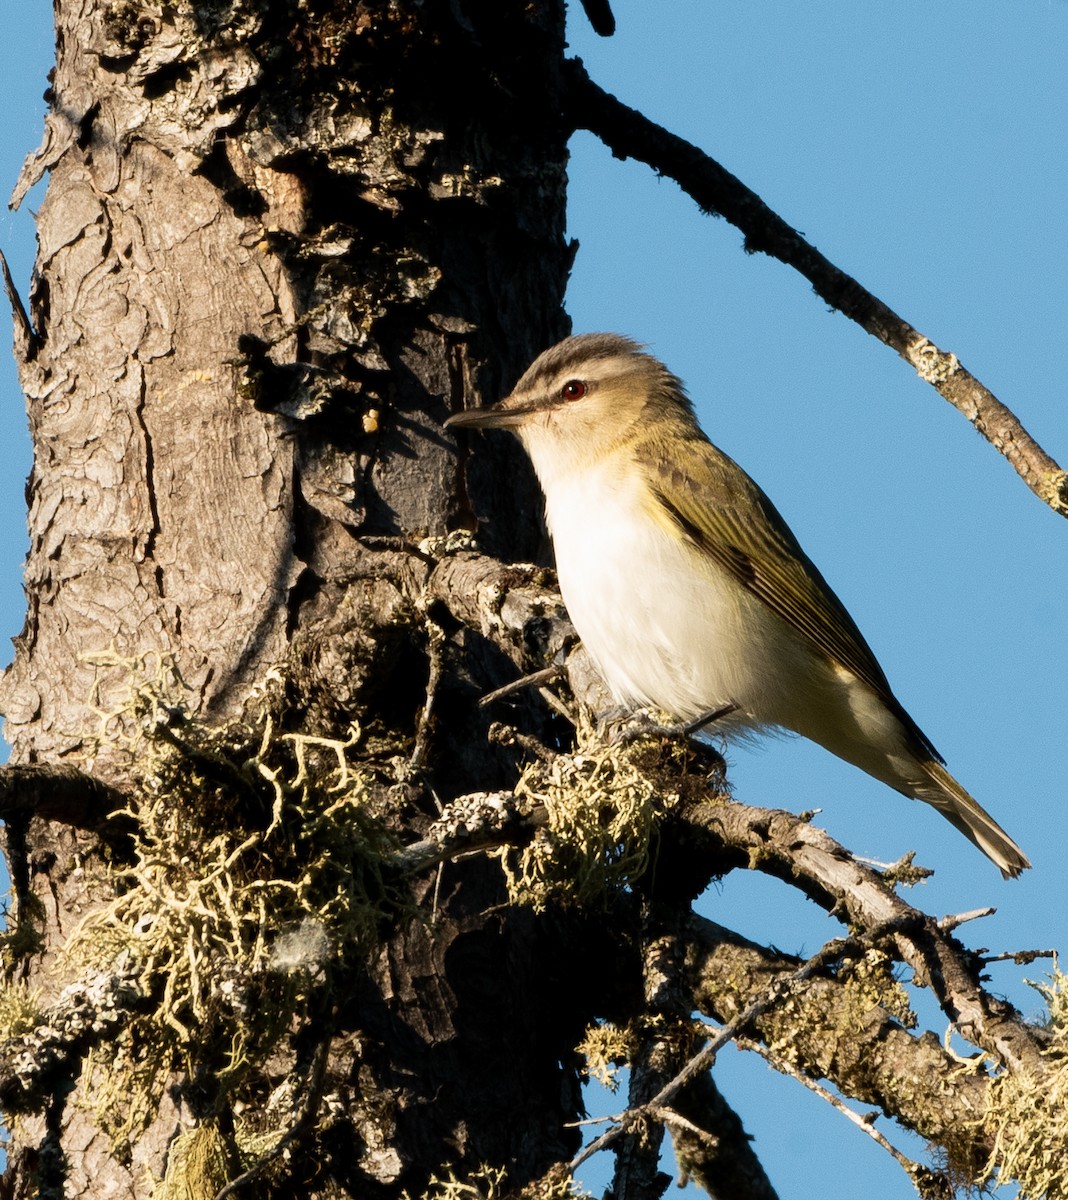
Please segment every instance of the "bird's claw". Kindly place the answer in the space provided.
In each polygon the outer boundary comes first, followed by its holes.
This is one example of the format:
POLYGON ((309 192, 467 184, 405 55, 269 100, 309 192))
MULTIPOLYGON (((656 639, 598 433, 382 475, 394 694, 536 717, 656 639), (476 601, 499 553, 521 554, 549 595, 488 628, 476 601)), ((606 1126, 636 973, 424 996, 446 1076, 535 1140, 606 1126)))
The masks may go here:
POLYGON ((736 711, 738 707, 735 703, 727 703, 709 710, 690 721, 666 722, 660 719, 656 710, 644 709, 633 710, 614 708, 599 717, 597 723, 598 732, 608 743, 625 745, 644 739, 662 738, 669 739, 688 738, 703 731, 711 724, 736 711))

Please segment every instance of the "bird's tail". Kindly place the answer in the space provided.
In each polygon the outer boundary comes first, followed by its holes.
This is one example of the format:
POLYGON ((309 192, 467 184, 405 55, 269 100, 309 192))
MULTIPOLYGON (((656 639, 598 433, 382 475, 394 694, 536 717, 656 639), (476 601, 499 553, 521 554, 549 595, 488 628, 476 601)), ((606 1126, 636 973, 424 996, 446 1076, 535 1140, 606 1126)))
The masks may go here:
POLYGON ((915 795, 938 809, 945 817, 994 862, 1005 878, 1015 877, 1032 865, 1020 848, 998 824, 937 761, 929 760, 923 763, 924 772, 931 782, 917 785, 915 795))

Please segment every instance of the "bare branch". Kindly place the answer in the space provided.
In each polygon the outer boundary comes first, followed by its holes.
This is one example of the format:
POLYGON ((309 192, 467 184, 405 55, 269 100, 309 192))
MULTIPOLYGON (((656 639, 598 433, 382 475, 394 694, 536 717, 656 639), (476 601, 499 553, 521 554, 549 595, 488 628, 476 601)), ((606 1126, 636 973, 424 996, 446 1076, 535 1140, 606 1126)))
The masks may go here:
POLYGON ((961 1035, 1013 1070, 1027 1069, 1040 1076, 1045 1069, 1036 1032, 1011 1005, 987 992, 979 982, 984 961, 939 927, 937 921, 903 901, 879 874, 856 863, 844 848, 826 834, 791 813, 730 803, 704 807, 693 816, 704 830, 745 858, 756 868, 792 884, 855 929, 866 931, 868 937, 885 936, 895 955, 912 968, 918 981, 932 990, 942 1008, 961 1035))
POLYGON ((38 817, 99 834, 111 842, 129 833, 129 822, 110 816, 125 806, 126 800, 122 793, 100 779, 70 766, 39 763, 35 764, 10 764, 0 767, 0 819, 11 822, 38 817))
POLYGON ((952 1183, 942 1172, 936 1172, 910 1159, 894 1146, 875 1126, 874 1122, 879 1113, 858 1114, 828 1089, 799 1071, 786 1059, 752 1039, 739 1039, 741 1048, 757 1051, 775 1070, 796 1080, 844 1115, 849 1121, 866 1134, 899 1163, 916 1185, 921 1196, 928 1200, 939 1197, 951 1200, 955 1193, 952 1183))
POLYGON ((903 357, 1003 455, 1035 494, 1062 516, 1068 516, 1068 475, 1031 437, 1013 413, 960 364, 955 355, 944 352, 850 276, 829 261, 742 182, 698 148, 630 108, 594 84, 578 59, 567 61, 567 111, 574 126, 595 133, 618 158, 634 157, 674 180, 707 212, 722 216, 744 233, 746 251, 765 253, 798 270, 811 284, 819 296, 903 357))

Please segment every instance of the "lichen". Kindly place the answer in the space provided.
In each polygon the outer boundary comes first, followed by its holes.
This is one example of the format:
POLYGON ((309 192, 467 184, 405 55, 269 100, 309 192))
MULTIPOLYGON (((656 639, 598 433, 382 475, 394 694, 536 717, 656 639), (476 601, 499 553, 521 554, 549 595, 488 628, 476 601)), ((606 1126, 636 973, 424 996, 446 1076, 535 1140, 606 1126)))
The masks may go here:
POLYGON ((21 979, 10 979, 0 986, 0 1043, 32 1032, 41 1020, 40 990, 21 979))
POLYGON ((575 1050, 584 1058, 584 1075, 595 1080, 615 1093, 619 1085, 618 1073, 621 1068, 632 1060, 637 1048, 637 1039, 631 1025, 621 1027, 608 1022, 590 1025, 575 1050))
POLYGON ((207 1122, 180 1133, 170 1147, 165 1178, 153 1191, 153 1200, 199 1200, 216 1195, 233 1175, 234 1161, 234 1145, 224 1139, 215 1122, 207 1122))
POLYGON ((272 713, 280 687, 271 679, 251 698, 243 721, 211 727, 182 708, 174 671, 158 663, 148 678, 131 668, 127 695, 108 707, 98 705, 102 737, 128 756, 133 788, 119 817, 132 831, 130 853, 108 871, 111 895, 87 913, 63 949, 68 968, 76 978, 120 963, 152 1003, 147 1012, 130 1012, 119 1032, 85 1060, 82 1098, 118 1147, 133 1140, 152 1118, 159 1097, 176 1072, 208 1089, 199 1102, 208 1115, 237 1105, 249 1089, 261 1088, 260 1072, 294 1032, 315 1023, 334 978, 369 953, 385 925, 412 914, 406 892, 390 881, 384 864, 397 842, 375 814, 381 767, 363 757, 358 725, 343 740, 282 731, 272 713))
MULTIPOLYGON (((522 1200, 588 1200, 589 1194, 575 1184, 569 1172, 562 1165, 553 1168, 543 1176, 522 1188, 517 1195, 508 1184, 506 1171, 502 1168, 484 1164, 462 1178, 451 1170, 432 1176, 426 1189, 418 1200, 503 1200, 507 1196, 517 1196, 522 1200)), ((414 1200, 408 1192, 403 1192, 403 1200, 414 1200)))
POLYGON ((866 1015, 872 1007, 879 1006, 905 1028, 914 1028, 918 1022, 911 1008, 907 989, 895 975, 895 965, 893 959, 883 951, 869 947, 861 957, 844 961, 838 972, 839 981, 843 984, 848 1002, 846 1008, 856 1021, 856 1032, 864 1028, 867 1019, 866 1015))
POLYGON ((555 756, 550 762, 536 762, 525 770, 516 788, 516 795, 546 809, 546 825, 525 848, 501 852, 511 900, 542 911, 550 901, 588 905, 641 876, 649 865, 656 832, 664 816, 679 803, 678 793, 663 793, 637 763, 641 750, 622 744, 602 745, 587 741, 576 754, 555 756))
POLYGON ((1030 982, 1045 1000, 1049 1014, 1045 1023, 1051 1039, 1044 1053, 1048 1068, 1036 1080, 1027 1071, 1007 1071, 997 1076, 990 1087, 988 1109, 982 1123, 993 1132, 994 1144, 987 1167, 978 1184, 985 1184, 996 1174, 999 1183, 1016 1182, 1019 1187, 1018 1200, 1064 1200, 1068 1195, 1068 977, 1055 966, 1046 983, 1030 982))

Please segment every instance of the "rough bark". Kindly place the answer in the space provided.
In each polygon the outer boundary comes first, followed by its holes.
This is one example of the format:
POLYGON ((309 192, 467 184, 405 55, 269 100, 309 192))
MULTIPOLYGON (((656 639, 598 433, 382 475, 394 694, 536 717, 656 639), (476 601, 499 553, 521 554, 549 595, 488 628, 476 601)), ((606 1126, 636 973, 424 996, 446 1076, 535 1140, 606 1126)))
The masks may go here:
MULTIPOLYGON (((538 558, 542 537, 531 473, 512 443, 490 437, 464 452, 440 428, 448 412, 497 397, 540 350, 563 334, 565 141, 584 93, 590 119, 608 102, 563 57, 562 0, 276 0, 57 0, 58 57, 44 146, 27 164, 17 195, 49 171, 30 315, 15 326, 33 439, 26 625, 0 689, 14 761, 0 776, 0 803, 14 894, 0 1007, 0 1102, 14 1130, 0 1196, 400 1196, 447 1176, 559 1200, 578 1146, 580 1040, 602 1019, 629 1033, 632 1108, 605 1139, 617 1149, 616 1200, 649 1200, 662 1192, 658 1140, 669 1129, 683 1167, 712 1194, 766 1200, 775 1193, 734 1114, 707 1075, 722 1041, 740 1036, 809 1081, 819 1076, 941 1143, 967 1183, 1023 1119, 997 1116, 993 1096, 1016 1078, 1055 1093, 1052 1039, 983 989, 981 959, 894 893, 894 879, 866 868, 800 817, 729 803, 716 754, 643 733, 613 750, 588 735, 609 701, 538 558), (689 905, 715 875, 745 867, 769 872, 843 918, 850 934, 803 963, 690 916, 689 905), (991 1055, 997 1079, 908 1029, 892 964, 907 964, 961 1032, 991 1055), (605 834, 626 792, 637 832, 584 856, 554 805, 585 786, 588 839, 605 834), (526 906, 511 902, 494 850, 518 879, 531 852, 526 906), (702 1051, 694 1010, 725 1023, 702 1051), (577 903, 572 885, 581 874, 594 897, 577 903)), ((590 2, 590 18, 607 34, 611 9, 590 2)))
MULTIPOLYGON (((565 131, 552 105, 563 48, 563 5, 319 2, 65 0, 57 5, 57 57, 45 143, 24 169, 19 194, 47 170, 50 184, 39 214, 38 272, 18 350, 33 439, 26 624, 0 691, 15 764, 62 763, 92 775, 84 792, 34 805, 31 779, 10 777, 9 850, 21 892, 13 922, 38 953, 14 963, 53 1014, 70 979, 53 957, 77 920, 109 894, 99 879, 111 852, 96 839, 99 794, 129 795, 135 770, 116 745, 138 728, 137 692, 168 678, 183 718, 232 723, 252 690, 282 664, 291 683, 286 728, 330 734, 370 707, 380 728, 410 750, 427 688, 426 630, 388 545, 442 536, 478 511, 496 514, 479 532, 484 546, 529 559, 541 539, 532 480, 516 449, 501 440, 466 469, 439 426, 449 411, 497 397, 542 346, 568 332, 561 304, 570 253, 564 242, 565 131)), ((431 1169, 506 1162, 517 1185, 543 1172, 572 1146, 563 1122, 575 1115, 574 1073, 558 1065, 572 1044, 545 1016, 536 921, 483 911, 502 897, 497 872, 478 864, 450 870, 434 894, 434 934, 417 922, 388 937, 345 1003, 326 1004, 319 1023, 333 1038, 325 1089, 345 1112, 275 1179, 309 1197, 421 1186, 431 1169)), ((130 1151, 113 1148, 83 1104, 95 1085, 80 1065, 86 1037, 109 1040, 99 1019, 95 1034, 71 1035, 42 1086, 52 1098, 19 1122, 4 1194, 148 1195, 178 1131, 220 1114, 196 1073, 211 1070, 210 1058, 173 1076, 177 1089, 130 1151)), ((450 696, 503 682, 501 658, 474 647, 450 696)), ((416 771, 388 820, 417 827, 435 812, 431 791, 416 771)), ((293 1062, 267 1064, 265 1081, 306 1071, 312 1036, 305 1028, 293 1062)), ((462 747, 468 700, 441 719, 441 741, 462 747)), ((465 755, 448 757, 462 791, 465 755)))

